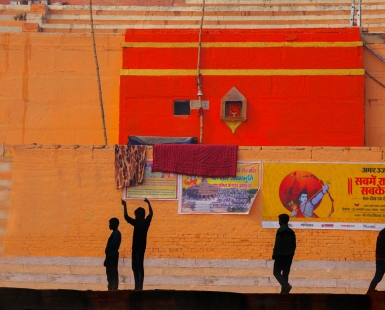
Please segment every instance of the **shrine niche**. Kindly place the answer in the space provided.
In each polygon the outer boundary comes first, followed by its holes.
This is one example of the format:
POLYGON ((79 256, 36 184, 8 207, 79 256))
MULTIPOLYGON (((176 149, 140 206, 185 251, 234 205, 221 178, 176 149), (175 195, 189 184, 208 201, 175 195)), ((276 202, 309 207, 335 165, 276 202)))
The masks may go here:
POLYGON ((247 113, 247 101, 245 97, 234 87, 221 99, 221 110, 220 117, 223 122, 231 129, 233 134, 234 134, 236 130, 242 123, 246 121, 247 113))

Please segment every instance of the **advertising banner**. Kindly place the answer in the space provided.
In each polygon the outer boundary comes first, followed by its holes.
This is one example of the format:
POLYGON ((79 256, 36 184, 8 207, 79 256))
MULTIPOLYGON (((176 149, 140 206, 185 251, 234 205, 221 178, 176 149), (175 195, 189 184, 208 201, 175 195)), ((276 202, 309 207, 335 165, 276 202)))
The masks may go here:
POLYGON ((180 181, 179 186, 179 203, 178 210, 180 214, 197 214, 201 213, 208 214, 247 214, 249 213, 255 198, 259 190, 260 180, 259 182, 260 166, 260 162, 239 162, 237 166, 236 178, 206 178, 187 176, 183 175, 179 177, 180 181))
POLYGON ((267 228, 279 228, 278 215, 284 213, 290 216, 290 226, 295 228, 314 229, 377 230, 385 228, 385 165, 380 163, 303 163, 263 162, 263 194, 262 227, 267 228))
POLYGON ((124 199, 141 199, 146 198, 150 199, 173 200, 177 200, 177 175, 170 173, 152 172, 152 161, 146 161, 145 168, 144 182, 140 185, 127 187, 124 188, 124 199))

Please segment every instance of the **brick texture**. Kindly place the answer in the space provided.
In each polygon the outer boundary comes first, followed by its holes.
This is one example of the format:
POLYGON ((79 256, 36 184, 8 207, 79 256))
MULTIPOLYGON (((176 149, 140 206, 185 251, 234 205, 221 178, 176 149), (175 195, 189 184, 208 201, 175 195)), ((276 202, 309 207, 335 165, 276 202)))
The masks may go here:
MULTIPOLYGON (((121 222, 120 228, 123 238, 121 249, 121 257, 130 257, 131 249, 132 227, 124 221, 121 203, 122 192, 115 189, 113 164, 114 152, 112 147, 45 145, 20 145, 13 148, 11 204, 4 242, 4 253, 8 255, 102 257, 107 239, 109 235, 108 220, 112 217, 118 217, 121 222)), ((275 229, 262 229, 261 224, 262 194, 259 194, 249 215, 177 215, 177 201, 153 201, 154 217, 149 233, 146 256, 150 258, 197 258, 270 259, 275 235, 275 229)), ((298 246, 295 258, 302 260, 359 261, 373 261, 377 231, 297 230, 298 246)), ((358 148, 351 150, 347 148, 314 148, 244 147, 239 151, 240 159, 276 160, 285 159, 304 161, 320 160, 331 161, 353 161, 359 159, 364 162, 382 162, 383 153, 380 149, 358 148)), ((130 214, 138 206, 146 207, 142 201, 128 201, 128 207, 130 214)), ((149 147, 147 157, 152 158, 152 149, 149 147)))
POLYGON ((39 32, 39 24, 37 23, 23 23, 22 27, 22 31, 25 32, 39 32))

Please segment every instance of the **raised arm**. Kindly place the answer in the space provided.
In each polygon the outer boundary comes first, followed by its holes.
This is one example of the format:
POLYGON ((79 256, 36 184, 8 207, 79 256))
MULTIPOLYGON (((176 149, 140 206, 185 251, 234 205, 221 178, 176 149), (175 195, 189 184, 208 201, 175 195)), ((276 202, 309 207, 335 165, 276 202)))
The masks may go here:
POLYGON ((150 219, 148 220, 151 220, 153 216, 153 210, 149 201, 146 197, 144 200, 148 205, 149 209, 149 215, 146 217, 150 219))
POLYGON ((135 220, 128 215, 126 202, 122 199, 121 202, 124 208, 124 217, 127 222, 132 225, 134 225, 135 221, 135 220))
POLYGON ((311 201, 311 202, 313 205, 314 206, 318 204, 322 199, 324 195, 325 195, 329 188, 330 187, 326 184, 327 185, 323 185, 322 189, 323 190, 319 192, 311 201))

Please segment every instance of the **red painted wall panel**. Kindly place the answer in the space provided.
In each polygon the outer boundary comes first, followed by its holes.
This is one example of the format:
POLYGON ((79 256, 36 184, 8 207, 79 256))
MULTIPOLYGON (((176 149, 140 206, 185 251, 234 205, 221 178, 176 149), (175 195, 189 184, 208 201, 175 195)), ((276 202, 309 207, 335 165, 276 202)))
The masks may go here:
MULTIPOLYGON (((306 29, 302 28, 296 29, 287 29, 252 29, 248 30, 234 29, 204 29, 202 33, 202 42, 296 42, 345 42, 360 41, 360 33, 358 28, 314 28, 306 29)), ((149 30, 127 29, 125 38, 126 42, 198 42, 199 31, 190 29, 153 29, 149 30)))
MULTIPOLYGON (((289 47, 287 48, 208 48, 202 49, 201 58, 201 67, 207 69, 312 69, 317 68, 322 69, 337 69, 362 68, 362 56, 361 50, 357 49, 338 47, 340 48, 293 48, 289 47)), ((140 69, 196 69, 197 65, 197 48, 157 48, 153 49, 145 48, 130 48, 124 53, 123 60, 123 68, 140 69)))
MULTIPOLYGON (((204 100, 210 100, 210 109, 204 111, 204 143, 252 145, 364 146, 364 75, 338 75, 328 76, 322 75, 280 76, 206 76, 202 78, 204 100), (247 121, 240 126, 234 134, 220 119, 220 100, 232 87, 236 87, 248 100, 247 121)), ((173 116, 173 99, 197 100, 196 78, 192 76, 121 76, 120 123, 119 143, 127 143, 127 135, 184 136, 199 136, 199 118, 197 110, 192 110, 190 116, 173 116)), ((201 69, 362 69, 362 47, 341 47, 333 48, 325 47, 293 48, 283 47, 281 48, 206 48, 202 50, 201 69)), ((356 42, 360 40, 358 29, 339 29, 251 30, 215 30, 205 31, 203 42, 285 42, 285 38, 299 42, 356 42)), ((123 69, 196 69, 197 59, 197 48, 123 48, 123 69)), ((127 30, 126 42, 196 42, 197 30, 127 30)))

